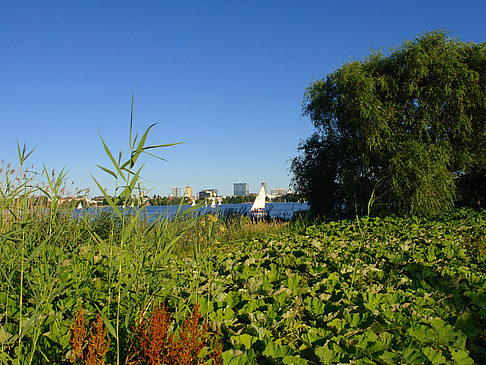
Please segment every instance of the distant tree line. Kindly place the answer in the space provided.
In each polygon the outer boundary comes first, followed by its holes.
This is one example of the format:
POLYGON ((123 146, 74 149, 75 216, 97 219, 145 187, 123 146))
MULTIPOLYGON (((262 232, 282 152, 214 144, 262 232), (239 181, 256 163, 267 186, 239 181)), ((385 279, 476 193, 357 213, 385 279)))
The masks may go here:
POLYGON ((370 206, 376 212, 390 212, 423 216, 436 216, 458 206, 483 207, 486 203, 486 43, 466 43, 453 38, 445 30, 421 34, 416 39, 403 42, 401 46, 388 52, 374 51, 366 59, 349 62, 323 79, 316 81, 306 90, 303 107, 304 114, 309 116, 316 131, 299 146, 300 155, 292 159, 293 187, 308 200, 314 213, 329 217, 345 216, 368 213, 370 206))
POLYGON ((249 203, 253 203, 255 199, 256 195, 257 194, 248 194, 250 195, 233 196, 229 196, 224 198, 222 201, 223 204, 232 204, 249 203))

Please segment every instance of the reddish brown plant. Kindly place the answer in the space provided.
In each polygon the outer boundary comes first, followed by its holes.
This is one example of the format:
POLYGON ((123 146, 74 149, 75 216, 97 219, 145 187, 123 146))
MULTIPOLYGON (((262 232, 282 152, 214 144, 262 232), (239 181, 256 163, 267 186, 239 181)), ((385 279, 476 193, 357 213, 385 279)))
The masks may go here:
POLYGON ((70 326, 71 337, 69 341, 72 349, 72 361, 79 364, 94 365, 104 365, 105 358, 110 341, 106 337, 107 329, 103 327, 105 326, 99 313, 96 320, 93 324, 90 332, 89 339, 87 338, 88 328, 90 327, 90 323, 85 321, 84 311, 80 307, 79 311, 73 319, 73 325, 70 326))
POLYGON ((142 315, 139 325, 134 327, 135 338, 132 341, 131 352, 131 358, 135 359, 135 363, 160 364, 164 364, 168 355, 166 351, 170 346, 169 345, 170 340, 168 335, 170 323, 170 317, 164 303, 160 307, 156 305, 153 313, 148 320, 142 315), (144 359, 145 362, 136 361, 136 359, 144 359))
POLYGON ((170 316, 164 303, 160 308, 156 306, 153 313, 147 321, 143 316, 138 326, 134 328, 135 337, 132 343, 131 349, 130 364, 161 364, 194 365, 203 364, 212 359, 212 364, 217 365, 222 364, 222 345, 219 339, 219 333, 216 341, 210 341, 210 336, 209 327, 206 319, 202 320, 198 303, 194 307, 192 313, 188 314, 181 329, 180 328, 178 337, 173 333, 169 333, 170 316), (200 353, 206 347, 206 352, 204 356, 200 353))
POLYGON ((93 326, 93 328, 90 333, 86 358, 86 365, 104 365, 105 357, 109 346, 110 340, 106 338, 107 328, 104 328, 104 324, 99 313, 93 326))
MULTIPOLYGON (((170 314, 164 303, 160 306, 155 306, 153 313, 147 317, 143 314, 138 324, 134 326, 134 335, 131 340, 126 363, 131 365, 138 364, 160 365, 164 364, 171 365, 197 365, 209 363, 213 365, 222 365, 222 343, 219 338, 219 332, 216 339, 212 339, 207 319, 202 317, 197 303, 187 316, 177 335, 169 331, 171 322, 170 314)), ((73 320, 73 324, 70 328, 71 332, 70 344, 72 349, 73 361, 80 364, 93 365, 104 365, 106 355, 110 341, 106 338, 107 330, 99 313, 95 321, 92 325, 88 340, 87 335, 87 329, 91 325, 85 321, 84 313, 81 308, 73 320)))
POLYGON ((81 307, 80 307, 78 312, 73 319, 73 323, 70 327, 70 332, 71 336, 69 342, 72 349, 72 354, 73 358, 76 362, 80 362, 83 360, 84 344, 87 335, 87 331, 85 327, 85 318, 84 313, 81 307))

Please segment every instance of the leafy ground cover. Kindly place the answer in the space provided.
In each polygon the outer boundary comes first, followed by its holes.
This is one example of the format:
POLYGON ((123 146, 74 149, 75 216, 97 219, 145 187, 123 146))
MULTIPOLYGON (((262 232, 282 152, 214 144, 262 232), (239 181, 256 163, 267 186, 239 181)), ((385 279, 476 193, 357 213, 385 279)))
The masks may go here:
MULTIPOLYGON (((220 248, 206 258, 210 264, 198 272, 199 284, 196 290, 205 312, 222 333, 225 341, 224 361, 228 364, 266 363, 270 364, 343 363, 452 363, 463 364, 482 363, 486 362, 486 214, 462 211, 441 220, 432 221, 417 219, 381 218, 327 223, 310 227, 299 233, 291 233, 220 248)), ((195 260, 186 259, 181 270, 173 270, 173 279, 189 280, 198 265, 195 260)))
MULTIPOLYGON (((52 214, 41 219, 20 221, 0 235, 1 274, 0 291, 0 360, 9 363, 63 363, 73 360, 69 343, 72 320, 81 306, 89 321, 100 315, 106 327, 109 340, 106 363, 124 363, 129 345, 135 336, 134 325, 141 317, 143 311, 165 302, 172 318, 171 326, 176 332, 197 302, 203 315, 209 319, 209 334, 219 334, 223 344, 223 360, 225 364, 412 363, 485 363, 486 352, 486 212, 460 211, 448 217, 435 221, 412 218, 365 218, 306 226, 301 222, 286 225, 277 233, 244 235, 242 239, 222 244, 226 226, 214 216, 187 222, 162 222, 157 226, 134 225, 123 246, 119 244, 123 229, 107 222, 87 221, 75 222, 61 214, 52 214), (196 242, 190 247, 187 239, 178 250, 172 249, 177 241, 196 226, 203 228, 198 235, 190 234, 196 242)), ((234 232, 228 237, 238 238, 234 232)))
MULTIPOLYGON (((58 204, 66 178, 64 170, 58 176, 43 169, 44 185, 35 183, 36 175, 25 169, 25 160, 31 154, 19 148, 20 167, 16 170, 7 167, 4 181, 0 181, 0 362, 18 364, 71 363, 76 360, 70 345, 70 328, 81 307, 88 321, 102 320, 106 332, 106 364, 127 364, 130 344, 137 341, 136 324, 158 305, 165 302, 171 319, 170 332, 182 337, 185 319, 196 306, 208 320, 207 335, 222 340, 222 359, 225 364, 412 363, 486 363, 486 212, 460 211, 441 219, 429 220, 414 218, 370 218, 314 224, 301 220, 289 223, 253 223, 245 217, 222 219, 216 216, 192 217, 184 213, 171 220, 162 218, 151 224, 137 216, 127 215, 112 201, 113 214, 74 220, 72 212, 60 208, 58 204), (39 191, 47 198, 39 201, 39 191)), ((131 154, 127 162, 116 161, 104 144, 115 168, 102 170, 126 182, 121 186, 126 201, 135 194, 140 169, 134 175, 132 168, 141 152, 148 129, 137 148, 131 140, 131 154)))

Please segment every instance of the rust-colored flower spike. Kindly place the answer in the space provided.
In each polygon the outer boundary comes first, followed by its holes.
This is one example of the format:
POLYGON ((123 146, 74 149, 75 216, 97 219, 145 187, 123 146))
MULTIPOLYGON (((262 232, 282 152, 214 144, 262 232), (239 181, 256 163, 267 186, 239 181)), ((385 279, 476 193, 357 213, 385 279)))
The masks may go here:
POLYGON ((127 364, 134 365, 140 365, 144 364, 154 365, 158 364, 175 365, 198 365, 207 363, 208 360, 212 360, 211 364, 216 365, 222 365, 222 344, 219 338, 219 332, 216 340, 210 341, 210 335, 207 320, 201 321, 202 316, 199 311, 199 305, 195 305, 192 312, 188 314, 182 327, 179 332, 179 336, 175 336, 174 333, 169 333, 170 319, 170 315, 164 303, 159 307, 156 306, 148 321, 143 313, 141 319, 138 325, 134 326, 134 336, 131 341, 131 345, 129 349, 129 358, 127 364), (210 351, 204 359, 199 358, 201 350, 207 346, 210 351))
POLYGON ((107 330, 104 326, 104 324, 100 314, 97 315, 96 321, 93 325, 94 328, 90 332, 87 355, 85 365, 104 365, 106 353, 107 353, 110 341, 106 338, 106 334, 107 330))
POLYGON ((83 360, 83 353, 84 349, 83 348, 85 339, 87 335, 87 331, 85 327, 85 318, 84 313, 81 307, 80 307, 78 312, 73 319, 73 323, 70 327, 70 332, 71 334, 69 342, 71 346, 72 350, 73 357, 75 361, 80 362, 83 360))
POLYGON ((195 359, 197 359, 200 352, 208 343, 209 337, 208 328, 208 324, 206 320, 202 323, 202 327, 199 324, 201 317, 198 303, 196 303, 191 314, 186 318, 182 329, 179 334, 179 340, 176 346, 177 352, 179 359, 178 364, 185 365, 194 364, 195 359))
POLYGON ((168 332, 170 324, 170 317, 164 302, 160 307, 156 306, 148 321, 142 316, 140 323, 135 329, 138 339, 139 350, 136 354, 140 364, 148 364, 153 365, 167 363, 167 356, 170 351, 170 343, 168 335, 168 332))
POLYGON ((212 355, 211 353, 211 357, 213 360, 212 365, 223 365, 222 355, 223 349, 223 344, 220 338, 220 334, 218 331, 217 337, 214 343, 213 342, 213 347, 214 349, 212 355))

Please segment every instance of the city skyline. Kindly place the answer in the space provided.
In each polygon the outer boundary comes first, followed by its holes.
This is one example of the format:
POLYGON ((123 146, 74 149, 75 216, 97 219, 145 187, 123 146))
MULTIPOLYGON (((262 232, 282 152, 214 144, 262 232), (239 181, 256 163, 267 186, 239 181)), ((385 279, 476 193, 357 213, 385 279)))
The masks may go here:
POLYGON ((184 196, 189 197, 196 196, 198 191, 210 191, 217 192, 218 196, 227 196, 246 195, 257 194, 261 186, 265 186, 265 190, 266 194, 272 194, 272 191, 277 192, 278 195, 284 194, 292 190, 281 187, 272 187, 268 190, 268 183, 264 182, 261 182, 258 187, 255 191, 250 190, 247 183, 233 183, 233 194, 224 194, 218 186, 202 188, 201 189, 190 186, 175 186, 171 188, 170 192, 167 193, 167 195, 159 194, 155 194, 155 195, 171 197, 181 197, 181 192, 184 191, 184 196), (246 184, 247 189, 245 194, 236 194, 236 185, 241 184, 246 184))

